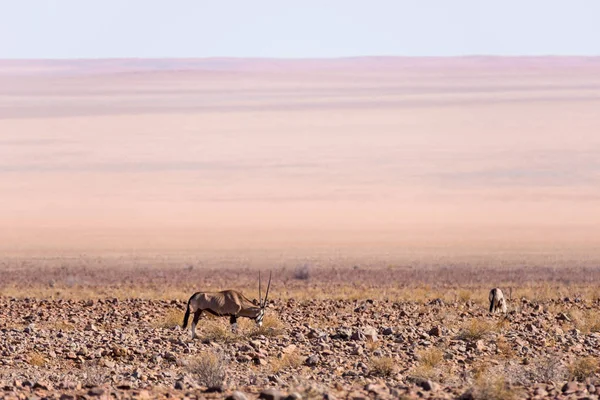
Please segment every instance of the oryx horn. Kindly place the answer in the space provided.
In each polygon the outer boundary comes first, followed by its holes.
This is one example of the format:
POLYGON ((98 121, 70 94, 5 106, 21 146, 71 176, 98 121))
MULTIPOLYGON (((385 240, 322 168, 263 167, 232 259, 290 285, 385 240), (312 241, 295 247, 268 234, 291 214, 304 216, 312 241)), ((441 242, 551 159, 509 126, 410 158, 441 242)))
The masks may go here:
POLYGON ((262 304, 262 300, 261 283, 261 274, 259 270, 259 305, 262 304))
POLYGON ((265 298, 261 305, 261 307, 265 307, 267 303, 270 286, 271 282, 271 278, 272 272, 270 272, 269 280, 268 285, 266 292, 265 298))

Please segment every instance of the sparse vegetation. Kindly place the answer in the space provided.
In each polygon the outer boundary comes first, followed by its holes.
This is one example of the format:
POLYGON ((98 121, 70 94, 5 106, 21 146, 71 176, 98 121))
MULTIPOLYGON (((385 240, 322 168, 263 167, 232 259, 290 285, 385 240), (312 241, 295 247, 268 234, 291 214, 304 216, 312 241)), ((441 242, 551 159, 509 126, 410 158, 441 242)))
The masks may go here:
POLYGON ((473 400, 511 400, 519 397, 519 393, 515 390, 509 387, 505 380, 502 376, 489 375, 485 375, 478 378, 470 390, 471 395, 473 400))
POLYGON ((297 351, 293 351, 293 352, 281 355, 281 358, 275 358, 271 360, 271 369, 273 373, 278 373, 285 370, 298 368, 303 365, 304 359, 297 351))
POLYGON ((506 359, 511 359, 515 357, 515 353, 511 345, 508 341, 505 336, 499 336, 496 341, 496 345, 497 353, 502 357, 506 359))
POLYGON ((492 330, 490 323, 479 319, 472 319, 465 324, 464 324, 461 330, 458 335, 458 339, 468 341, 476 341, 485 338, 492 330))
POLYGON ((202 324, 198 324, 197 331, 201 327, 201 332, 199 335, 205 343, 213 342, 222 343, 233 343, 242 339, 238 334, 232 332, 229 324, 217 319, 203 319, 202 324))
POLYGON ((33 366, 42 367, 46 364, 46 359, 43 354, 42 354, 38 352, 34 351, 30 353, 29 354, 27 358, 29 364, 33 366))
POLYGON ((432 349, 422 350, 418 353, 418 360, 420 364, 426 367, 432 368, 436 367, 443 362, 443 351, 438 348, 430 348, 432 349))
POLYGON ((250 337, 261 336, 273 337, 281 335, 283 332, 283 324, 277 316, 273 314, 267 313, 264 318, 262 326, 257 329, 252 330, 249 335, 250 337))
POLYGON ((187 367, 188 371, 192 373, 197 380, 199 384, 210 388, 223 386, 226 377, 227 367, 227 359, 221 352, 211 351, 204 351, 189 361, 187 367))
POLYGON ((310 267, 307 263, 303 265, 299 266, 298 265, 294 271, 294 279, 301 280, 306 280, 310 279, 310 267))
POLYGON ((155 327, 160 328, 165 328, 170 329, 175 327, 181 325, 185 313, 181 310, 175 309, 170 309, 166 314, 158 319, 154 324, 155 327))
POLYGON ((577 381, 582 382, 586 379, 592 376, 598 369, 599 364, 597 359, 593 357, 584 357, 575 359, 568 367, 568 372, 570 378, 577 381))
MULTIPOLYGON (((213 357, 223 356, 227 378, 263 389, 264 384, 281 385, 285 382, 303 393, 323 394, 322 389, 304 392, 298 382, 327 373, 333 378, 323 389, 345 396, 354 391, 373 395, 380 390, 395 398, 414 397, 416 387, 423 387, 424 397, 449 398, 449 388, 470 389, 474 398, 509 398, 523 394, 532 397, 534 384, 562 384, 566 380, 597 379, 600 375, 593 359, 595 348, 588 333, 596 332, 600 304, 587 301, 585 287, 565 286, 548 301, 528 301, 524 296, 514 299, 513 313, 506 316, 489 316, 486 304, 480 304, 490 288, 469 283, 468 289, 432 284, 410 283, 402 287, 392 286, 365 266, 357 270, 347 270, 334 279, 321 269, 311 269, 311 285, 292 278, 284 288, 274 292, 261 329, 257 329, 254 321, 240 317, 237 334, 232 332, 228 319, 204 316, 196 328, 201 341, 189 341, 189 333, 170 328, 181 323, 183 316, 184 299, 194 290, 178 280, 180 287, 166 285, 158 300, 152 285, 130 283, 130 296, 120 283, 99 289, 94 286, 77 286, 63 293, 83 299, 40 301, 36 296, 42 293, 28 287, 26 300, 13 291, 14 298, 1 296, 0 338, 6 348, 15 347, 23 357, 7 356, 31 382, 64 365, 70 368, 74 384, 83 386, 82 395, 92 386, 116 385, 123 381, 134 386, 147 384, 189 390, 192 381, 203 386, 220 381, 219 364, 213 357), (373 326, 377 332, 377 341, 351 335, 365 326, 373 326), (397 372, 410 384, 407 392, 396 387, 393 396, 388 383, 396 380, 397 372), (470 291, 468 303, 456 301, 459 290, 470 291), (195 356, 214 353, 201 364, 195 356), (566 346, 572 338, 578 338, 575 346, 566 346), (404 350, 410 343, 415 343, 415 349, 404 350)), ((256 280, 245 280, 248 274, 219 272, 202 284, 212 291, 236 281, 236 288, 256 295, 256 280)), ((55 386, 64 379, 53 376, 46 381, 55 386)), ((398 266, 385 272, 397 275, 404 267, 398 266)), ((173 279, 179 279, 188 270, 179 268, 173 279)), ((533 284, 519 294, 534 295, 533 284)), ((166 279, 150 271, 148 280, 166 279)), ((61 279, 54 277, 56 290, 62 287, 61 279)), ((93 281, 83 277, 80 282, 93 281)), ((558 284, 547 286, 554 290, 558 284)))
POLYGON ((383 377, 387 377, 392 376, 395 370, 395 363, 393 358, 384 356, 385 357, 372 357, 370 361, 370 373, 375 376, 383 377))

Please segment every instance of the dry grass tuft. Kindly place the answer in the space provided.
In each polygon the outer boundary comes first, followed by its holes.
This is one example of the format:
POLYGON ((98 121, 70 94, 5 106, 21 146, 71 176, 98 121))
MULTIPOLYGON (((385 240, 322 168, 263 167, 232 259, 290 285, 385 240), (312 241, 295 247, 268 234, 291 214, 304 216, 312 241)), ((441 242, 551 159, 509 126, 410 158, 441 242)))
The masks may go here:
POLYGON ((64 332, 73 331, 76 327, 72 324, 64 321, 57 321, 55 322, 49 326, 50 329, 59 331, 59 330, 64 332))
POLYGON ((240 336, 239 336, 232 332, 229 324, 225 325, 223 321, 217 320, 205 320, 202 329, 202 341, 208 343, 212 342, 223 343, 234 343, 240 340, 240 336))
POLYGON ((586 357, 577 359, 568 366, 569 378, 582 382, 586 380, 586 378, 593 376, 598 369, 598 360, 593 357, 586 357))
POLYGON ((394 373, 395 369, 395 362, 393 358, 389 357, 373 357, 370 361, 370 373, 373 375, 383 377, 389 377, 394 373))
POLYGON ((516 355, 511 345, 508 341, 504 336, 499 336, 496 342, 497 354, 506 359, 511 359, 515 357, 516 355))
POLYGON ((167 313, 156 321, 153 325, 156 328, 162 328, 171 329, 182 324, 184 313, 182 310, 174 309, 170 309, 167 313))
POLYGON ((419 366, 412 368, 410 372, 407 376, 407 380, 412 382, 416 382, 424 380, 437 380, 439 376, 439 371, 435 368, 428 365, 419 365, 419 366))
POLYGON ((420 363, 423 366, 431 368, 435 368, 436 367, 443 362, 444 358, 443 357, 443 351, 438 348, 430 348, 432 349, 423 350, 419 351, 417 355, 420 363))
POLYGON ((304 264, 304 265, 296 267, 296 268, 293 275, 294 279, 301 280, 306 280, 310 279, 310 267, 308 264, 304 264))
POLYGON ((205 351, 189 361, 187 367, 188 371, 195 376, 199 384, 208 387, 218 387, 223 386, 226 376, 227 360, 223 354, 219 352, 209 351, 205 351))
POLYGON ((464 325, 458 335, 458 339, 468 341, 474 341, 482 339, 488 335, 492 330, 492 328, 488 322, 477 319, 472 319, 464 325))
POLYGON ((501 318, 496 322, 494 327, 496 331, 502 332, 510 328, 510 321, 506 318, 501 318))
POLYGON ((486 375, 478 377, 473 386, 470 390, 472 400, 510 400, 518 398, 519 394, 514 390, 510 388, 503 377, 499 377, 492 375, 486 375))
POLYGON ((35 351, 29 353, 27 359, 28 359, 28 363, 33 366, 41 367, 45 366, 46 362, 46 358, 40 353, 35 351))
POLYGON ((273 337, 278 336, 284 333, 284 324, 276 315, 268 314, 263 318, 263 323, 261 327, 254 330, 249 333, 249 336, 252 337, 260 336, 273 337))
POLYGON ((592 333, 600 331, 600 315, 595 311, 589 311, 571 310, 566 313, 571 319, 576 328, 580 330, 584 334, 592 333))
POLYGON ((283 354, 282 358, 276 358, 271 361, 271 369, 273 373, 278 373, 285 370, 298 368, 302 366, 304 362, 304 358, 296 351, 287 354, 283 354))

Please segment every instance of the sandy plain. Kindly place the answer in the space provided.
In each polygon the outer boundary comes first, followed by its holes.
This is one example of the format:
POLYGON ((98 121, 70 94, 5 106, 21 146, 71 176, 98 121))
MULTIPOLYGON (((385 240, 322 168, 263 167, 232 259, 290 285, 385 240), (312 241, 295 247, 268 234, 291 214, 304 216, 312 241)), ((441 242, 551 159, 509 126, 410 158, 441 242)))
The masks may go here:
POLYGON ((0 183, 2 187, 0 246, 8 253, 44 252, 69 254, 110 251, 162 253, 184 251, 240 250, 275 252, 351 251, 358 255, 365 251, 398 253, 435 250, 468 254, 481 251, 561 252, 566 249, 589 252, 598 247, 600 176, 600 119, 597 115, 600 98, 600 61, 596 58, 538 58, 512 59, 477 57, 458 59, 367 58, 332 60, 158 60, 0 61, 0 183))

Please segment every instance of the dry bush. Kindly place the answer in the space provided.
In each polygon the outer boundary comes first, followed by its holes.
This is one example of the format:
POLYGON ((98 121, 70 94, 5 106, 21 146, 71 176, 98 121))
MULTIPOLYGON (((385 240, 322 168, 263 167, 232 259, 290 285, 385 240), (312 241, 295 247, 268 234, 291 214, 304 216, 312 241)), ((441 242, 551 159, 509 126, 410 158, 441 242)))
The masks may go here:
POLYGON ((310 267, 308 264, 304 264, 304 265, 296 267, 296 268, 293 275, 294 279, 301 280, 308 280, 310 277, 310 267))
POLYGON ((494 327, 496 331, 498 331, 500 332, 510 328, 510 321, 506 318, 502 318, 498 320, 497 320, 494 327))
POLYGON ((215 320, 206 320, 202 329, 202 341, 208 343, 212 342, 223 343, 233 343, 239 341, 240 337, 232 332, 229 324, 226 325, 221 322, 223 321, 215 320))
POLYGON ((444 361, 443 355, 443 351, 438 348, 430 348, 432 349, 422 350, 417 353, 418 359, 422 366, 434 368, 444 361))
POLYGON ((74 325, 64 321, 56 321, 50 325, 49 328, 53 330, 57 330, 64 331, 64 332, 71 331, 75 329, 74 325))
POLYGON ((383 356, 385 357, 373 357, 370 361, 370 373, 376 376, 385 377, 389 377, 394 373, 395 369, 395 362, 393 358, 383 356))
POLYGON ((544 383, 559 382, 565 380, 567 377, 566 369, 561 361, 561 357, 557 355, 548 355, 543 357, 535 358, 526 365, 512 365, 508 363, 493 369, 494 375, 500 375, 505 377, 509 383, 523 386, 530 386, 539 383, 544 383))
POLYGON ((593 376, 598 369, 598 361, 593 357, 586 357, 582 358, 578 358, 568 366, 569 378, 582 382, 587 378, 593 376))
POLYGON ((41 353, 34 351, 33 351, 28 354, 27 360, 28 358, 28 363, 33 366, 43 367, 46 363, 46 359, 45 358, 41 353))
POLYGON ((457 338, 460 340, 470 341, 474 341, 482 339, 489 334, 492 330, 492 328, 488 322, 477 319, 472 319, 464 325, 459 333, 457 338))
POLYGON ((284 333, 284 325, 282 321, 275 315, 270 314, 266 314, 263 319, 263 323, 262 326, 250 332, 248 336, 253 337, 260 336, 273 337, 278 336, 284 333))
POLYGON ((439 371, 437 369, 427 365, 420 365, 411 369, 409 373, 406 378, 408 382, 418 382, 424 380, 438 380, 439 375, 439 371))
POLYGON ((504 336, 499 336, 497 339, 496 343, 497 353, 504 358, 509 359, 511 359, 515 357, 515 353, 510 343, 504 336))
POLYGON ((567 314, 572 321, 576 328, 585 334, 592 333, 600 331, 600 315, 595 311, 590 311, 570 310, 567 314))
POLYGON ((188 371, 194 375, 200 385, 208 387, 216 387, 223 386, 226 377, 227 361, 223 353, 211 351, 204 351, 197 356, 189 361, 187 367, 188 371))
POLYGON ((287 354, 283 354, 282 358, 276 358, 271 361, 271 369, 273 373, 277 373, 285 370, 298 368, 304 364, 304 358, 296 351, 287 354))
POLYGON ((182 310, 174 309, 170 309, 166 314, 154 322, 153 325, 156 328, 162 328, 171 329, 182 324, 184 313, 182 310))
POLYGON ((458 291, 457 296, 459 301, 465 303, 470 300, 471 300, 472 296, 472 291, 470 290, 462 289, 458 291))
POLYGON ((490 364, 484 361, 477 361, 472 364, 472 365, 470 373, 474 380, 477 381, 483 379, 487 376, 489 375, 490 364))
POLYGON ((493 375, 485 375, 478 378, 470 390, 472 400, 511 400, 519 397, 519 393, 509 387, 509 385, 505 382, 504 378, 493 375))
POLYGON ((381 341, 379 341, 375 342, 370 340, 366 342, 366 348, 369 353, 372 353, 381 348, 381 341))

